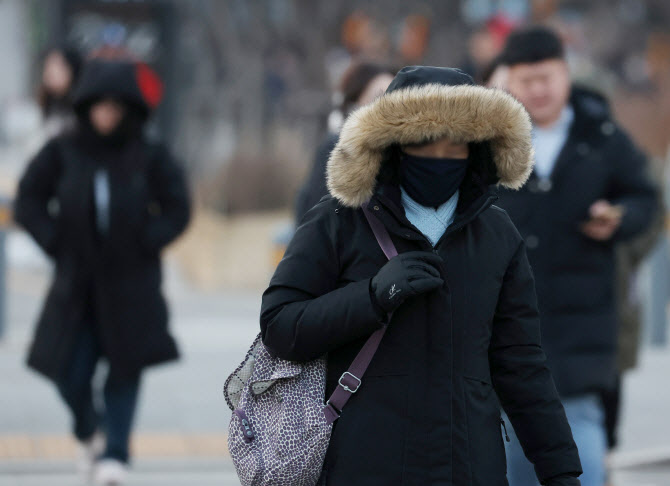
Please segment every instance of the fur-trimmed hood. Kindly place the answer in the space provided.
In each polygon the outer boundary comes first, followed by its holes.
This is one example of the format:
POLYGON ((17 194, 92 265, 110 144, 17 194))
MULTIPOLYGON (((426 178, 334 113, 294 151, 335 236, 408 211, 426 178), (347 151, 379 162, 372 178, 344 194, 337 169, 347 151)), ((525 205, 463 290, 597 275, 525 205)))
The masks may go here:
MULTIPOLYGON (((424 142, 446 136, 454 142, 463 143, 489 141, 500 184, 511 189, 520 189, 528 178, 533 168, 533 151, 531 141, 531 121, 524 107, 510 95, 502 91, 468 84, 448 85, 437 83, 425 83, 391 89, 372 103, 357 110, 350 115, 343 126, 338 143, 330 155, 327 171, 328 188, 331 194, 345 206, 358 207, 372 197, 387 147, 424 142)), ((445 68, 403 68, 398 77, 406 70, 433 70, 445 68)))

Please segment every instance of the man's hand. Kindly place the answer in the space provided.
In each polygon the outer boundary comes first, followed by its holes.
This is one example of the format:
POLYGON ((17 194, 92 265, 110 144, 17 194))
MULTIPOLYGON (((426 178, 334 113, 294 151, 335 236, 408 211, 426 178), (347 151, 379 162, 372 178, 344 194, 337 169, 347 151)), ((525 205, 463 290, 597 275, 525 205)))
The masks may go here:
POLYGON ((624 211, 622 206, 615 206, 604 200, 598 200, 589 208, 590 219, 585 223, 581 227, 582 232, 588 237, 594 240, 601 241, 606 241, 612 238, 614 234, 620 226, 624 211))

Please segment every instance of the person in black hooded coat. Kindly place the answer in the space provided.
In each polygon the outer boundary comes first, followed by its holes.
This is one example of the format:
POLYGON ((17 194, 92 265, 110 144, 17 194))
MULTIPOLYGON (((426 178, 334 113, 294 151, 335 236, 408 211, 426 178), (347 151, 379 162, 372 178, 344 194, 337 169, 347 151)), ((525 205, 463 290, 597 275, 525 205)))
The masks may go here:
POLYGON ((147 366, 174 360, 178 357, 177 347, 167 328, 168 314, 165 300, 161 293, 160 251, 184 230, 189 219, 189 198, 184 174, 163 145, 145 140, 142 129, 146 118, 157 101, 160 83, 145 66, 121 60, 92 60, 86 65, 74 94, 78 125, 75 131, 50 140, 29 164, 20 181, 15 206, 15 218, 54 261, 55 273, 28 355, 28 365, 54 382, 74 417, 74 434, 83 445, 86 458, 93 459, 93 437, 103 428, 107 436, 107 446, 102 458, 122 464, 128 462, 128 442, 142 371, 147 366), (91 380, 100 356, 110 363, 104 391, 106 410, 103 418, 94 405, 91 380))
POLYGON ((330 486, 383 486, 398 485, 507 486, 500 403, 508 414, 534 464, 540 483, 553 486, 578 486, 582 465, 540 344, 540 326, 533 280, 523 240, 505 212, 495 206, 495 183, 515 189, 523 185, 533 166, 528 113, 505 92, 474 86, 473 79, 456 69, 424 67, 403 67, 382 97, 349 115, 327 166, 330 194, 306 214, 264 294, 260 320, 263 343, 272 354, 285 360, 306 361, 328 354, 326 397, 330 395, 367 338, 384 324, 389 327, 359 387, 335 423, 320 483, 330 486), (387 261, 360 207, 365 204, 387 229, 400 255, 387 261), (387 324, 388 311, 395 311, 387 324))

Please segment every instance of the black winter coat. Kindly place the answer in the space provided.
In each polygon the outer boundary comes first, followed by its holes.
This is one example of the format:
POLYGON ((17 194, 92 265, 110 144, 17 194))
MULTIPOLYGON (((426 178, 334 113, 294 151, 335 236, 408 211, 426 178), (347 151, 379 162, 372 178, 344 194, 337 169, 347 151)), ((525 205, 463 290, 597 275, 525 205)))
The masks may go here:
POLYGON ((160 250, 183 231, 189 219, 189 199, 184 176, 165 148, 137 139, 117 148, 106 147, 103 151, 84 142, 82 135, 68 135, 50 141, 31 162, 21 180, 15 205, 15 218, 55 262, 55 275, 39 320, 28 358, 29 366, 57 381, 68 365, 80 328, 93 323, 84 321, 93 317, 98 338, 112 369, 118 374, 133 375, 146 366, 178 358, 177 348, 167 329, 168 314, 165 300, 161 293, 160 250), (107 235, 101 236, 96 225, 93 186, 94 171, 103 165, 108 171, 110 191, 110 227, 107 235), (93 316, 88 315, 86 305, 93 302, 93 316))
POLYGON ((404 216, 395 168, 397 157, 385 149, 399 140, 419 142, 449 132, 469 140, 495 135, 500 143, 491 142, 496 167, 488 160, 471 161, 471 171, 463 184, 456 219, 434 249, 445 261, 439 270, 446 284, 438 290, 410 299, 397 309, 359 390, 348 403, 334 428, 322 479, 327 486, 464 485, 507 486, 500 405, 506 410, 540 479, 577 476, 581 471, 577 451, 540 345, 540 330, 533 280, 523 241, 504 211, 492 205, 495 197, 487 185, 493 178, 511 186, 522 183, 530 166, 530 125, 524 110, 506 94, 482 88, 442 87, 431 91, 418 88, 388 94, 351 115, 329 163, 329 182, 332 195, 307 213, 263 297, 261 327, 265 347, 280 358, 302 361, 328 354, 327 397, 368 336, 382 325, 370 297, 370 280, 387 261, 359 206, 372 195, 368 207, 386 226, 399 252, 433 249, 430 243, 404 216), (506 125, 471 117, 492 118, 495 114, 510 122, 506 125), (443 110, 443 103, 459 103, 464 110, 443 110), (409 128, 400 120, 413 118, 409 128))
POLYGON ((560 394, 565 396, 607 389, 613 385, 617 372, 617 311, 615 299, 615 244, 638 235, 648 227, 658 209, 655 187, 647 175, 645 158, 612 119, 605 100, 590 92, 575 88, 570 102, 574 111, 574 119, 565 145, 561 151, 549 181, 540 181, 533 172, 527 185, 517 192, 502 190, 498 204, 507 211, 527 244, 531 264, 535 274, 542 324, 543 345, 560 394), (580 227, 588 218, 589 207, 600 198, 625 207, 623 221, 613 240, 606 242, 595 241, 582 234, 580 227))

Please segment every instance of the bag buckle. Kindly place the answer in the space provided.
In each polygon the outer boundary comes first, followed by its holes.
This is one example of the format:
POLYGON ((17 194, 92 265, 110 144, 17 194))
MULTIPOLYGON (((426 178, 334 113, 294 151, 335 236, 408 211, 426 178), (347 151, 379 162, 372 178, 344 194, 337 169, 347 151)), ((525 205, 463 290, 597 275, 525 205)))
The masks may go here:
POLYGON ((345 371, 341 376, 338 381, 338 383, 344 390, 349 392, 353 394, 357 392, 362 382, 360 379, 351 373, 347 371, 345 371), (358 382, 355 388, 354 389, 348 388, 350 387, 343 383, 343 379, 344 379, 346 375, 348 375, 352 378, 358 382))

